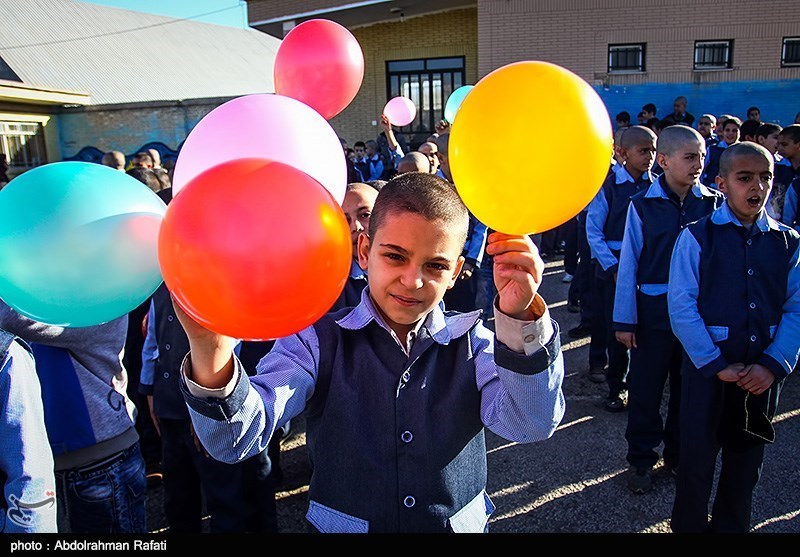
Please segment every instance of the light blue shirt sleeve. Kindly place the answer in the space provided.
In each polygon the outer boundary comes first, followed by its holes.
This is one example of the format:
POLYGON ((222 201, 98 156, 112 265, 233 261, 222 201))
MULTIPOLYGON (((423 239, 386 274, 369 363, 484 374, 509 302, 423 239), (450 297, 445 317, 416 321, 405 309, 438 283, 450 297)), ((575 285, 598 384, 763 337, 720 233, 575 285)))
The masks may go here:
POLYGON ((800 225, 796 222, 798 209, 798 194, 795 188, 795 182, 792 182, 785 192, 783 209, 781 217, 781 222, 800 231, 800 225))
POLYGON ((401 159, 403 158, 404 154, 400 145, 398 144, 394 150, 390 150, 390 154, 394 168, 396 169, 401 159))
POLYGON ((147 328, 142 350, 142 365, 140 377, 140 384, 150 386, 154 384, 155 364, 159 356, 156 334, 155 315, 155 311, 154 302, 151 300, 150 306, 148 312, 148 317, 147 328))
POLYGON ((40 385, 31 353, 14 341, 4 362, 0 361, 0 443, 0 476, 5 476, 4 485, 0 485, 5 502, 0 507, 0 533, 12 534, 33 533, 57 533, 54 463, 44 422, 44 412, 40 385))
POLYGON ((786 375, 790 374, 796 365, 800 354, 800 246, 790 258, 788 274, 786 300, 783 307, 783 314, 771 343, 763 353, 775 360, 783 369, 786 375))
POLYGON ((642 222, 632 202, 628 208, 618 270, 613 317, 614 330, 633 332, 638 321, 637 314, 637 280, 639 260, 643 247, 643 235, 642 222))
POLYGON ((669 313, 672 330, 683 346, 695 367, 705 376, 710 378, 727 366, 720 350, 714 343, 699 312, 698 304, 700 276, 699 271, 701 247, 687 227, 679 235, 671 256, 667 298, 669 313))
POLYGON ((586 233, 592 256, 597 261, 605 271, 619 262, 613 254, 605 241, 604 230, 609 211, 608 204, 602 187, 588 206, 586 225, 586 233))

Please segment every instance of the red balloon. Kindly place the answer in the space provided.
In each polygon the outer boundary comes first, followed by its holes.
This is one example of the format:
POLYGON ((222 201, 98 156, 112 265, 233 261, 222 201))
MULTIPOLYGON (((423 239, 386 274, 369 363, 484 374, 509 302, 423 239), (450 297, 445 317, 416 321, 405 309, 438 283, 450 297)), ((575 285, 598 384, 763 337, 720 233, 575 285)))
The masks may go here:
POLYGON ((349 226, 339 204, 323 186, 302 171, 286 164, 259 159, 236 159, 213 167, 193 178, 168 206, 159 234, 159 262, 165 283, 182 309, 200 324, 215 332, 244 340, 267 340, 290 335, 312 324, 330 309, 342 291, 349 274, 352 249, 349 226))
POLYGON ((332 21, 323 19, 312 19, 297 25, 284 38, 277 51, 274 63, 274 84, 276 93, 296 99, 315 109, 326 119, 330 119, 346 108, 357 94, 364 76, 364 62, 363 53, 358 42, 348 29, 332 21))

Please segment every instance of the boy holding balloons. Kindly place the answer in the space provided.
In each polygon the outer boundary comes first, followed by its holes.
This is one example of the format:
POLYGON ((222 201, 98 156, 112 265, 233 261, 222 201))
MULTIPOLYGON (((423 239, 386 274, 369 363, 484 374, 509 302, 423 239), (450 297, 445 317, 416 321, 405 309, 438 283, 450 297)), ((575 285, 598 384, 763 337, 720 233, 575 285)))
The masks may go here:
POLYGON ((247 381, 232 349, 234 340, 203 328, 186 314, 178 313, 190 340, 191 351, 184 365, 182 386, 197 434, 214 458, 234 462, 264 448, 276 428, 305 410, 308 445, 313 463, 307 518, 313 530, 324 532, 483 532, 494 507, 485 491, 487 468, 484 427, 516 443, 549 439, 564 415, 563 365, 557 324, 551 320, 544 300, 537 293, 545 266, 528 237, 493 233, 487 248, 494 257, 498 297, 495 303, 496 336, 480 322, 480 313, 444 313, 441 304, 445 291, 453 285, 463 265, 462 250, 468 227, 468 212, 452 185, 426 172, 399 175, 382 188, 375 201, 368 232, 360 235, 357 246, 359 262, 368 272, 368 284, 358 306, 329 314, 300 332, 278 339, 272 351, 260 361, 258 374, 247 381))

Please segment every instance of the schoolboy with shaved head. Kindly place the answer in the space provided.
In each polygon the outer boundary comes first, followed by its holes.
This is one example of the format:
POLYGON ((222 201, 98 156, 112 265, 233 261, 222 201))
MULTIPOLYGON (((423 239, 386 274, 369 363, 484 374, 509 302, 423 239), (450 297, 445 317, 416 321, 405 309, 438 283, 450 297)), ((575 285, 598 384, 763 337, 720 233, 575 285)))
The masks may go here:
MULTIPOLYGON (((600 319, 607 342, 608 364, 605 377, 609 392, 605 406, 608 411, 617 412, 625 410, 627 395, 626 379, 629 363, 629 350, 615 339, 612 326, 616 279, 628 206, 631 196, 649 187, 654 179, 651 170, 655 157, 657 136, 649 128, 637 125, 626 129, 617 143, 616 154, 621 163, 606 179, 587 209, 586 233, 593 260, 597 262, 595 267, 597 278, 602 282, 603 314, 600 319)), ((598 382, 603 380, 602 370, 590 370, 590 380, 598 382)))
POLYGON ((671 523, 673 532, 699 533, 704 532, 744 533, 750 530, 752 495, 759 478, 766 445, 776 440, 772 424, 782 383, 797 365, 800 345, 800 236, 795 230, 771 218, 764 209, 772 187, 774 160, 765 148, 749 141, 729 146, 722 155, 716 185, 727 197, 719 209, 686 227, 679 236, 672 254, 668 287, 668 307, 672 328, 685 350, 681 379, 680 438, 680 460, 671 523), (709 523, 708 509, 721 452, 721 464, 709 523))
POLYGON ((722 203, 724 195, 701 184, 698 180, 706 154, 705 139, 689 126, 675 125, 664 129, 657 139, 657 159, 664 173, 647 189, 633 196, 628 209, 621 251, 615 300, 613 326, 617 340, 630 349, 630 368, 628 376, 628 419, 625 437, 628 445, 626 459, 631 467, 626 485, 635 493, 646 493, 652 488, 653 469, 660 459, 657 449, 663 442, 663 462, 668 471, 677 471, 679 461, 678 424, 682 347, 671 330, 667 308, 667 288, 670 256, 677 236, 686 225, 712 212, 722 203), (665 423, 661 415, 662 398, 669 379, 669 404, 665 423))

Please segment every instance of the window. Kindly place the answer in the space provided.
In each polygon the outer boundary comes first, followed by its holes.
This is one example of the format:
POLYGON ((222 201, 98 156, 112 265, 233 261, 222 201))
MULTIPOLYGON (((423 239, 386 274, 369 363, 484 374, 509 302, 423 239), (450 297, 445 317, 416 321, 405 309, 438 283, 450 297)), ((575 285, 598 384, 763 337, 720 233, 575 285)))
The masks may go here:
POLYGON ((781 66, 785 67, 788 66, 800 66, 800 37, 785 37, 783 40, 781 60, 781 66))
POLYGON ((696 41, 694 52, 694 70, 720 69, 728 69, 732 68, 733 47, 733 40, 719 40, 715 41, 696 41))
POLYGON ((13 174, 47 163, 42 125, 35 122, 16 122, 0 121, 0 153, 5 154, 13 174))
POLYGON ((645 61, 646 43, 640 43, 636 44, 610 44, 608 47, 608 73, 623 72, 642 72, 646 71, 645 61))
POLYGON ((413 136, 412 143, 423 142, 435 129, 435 123, 444 118, 444 106, 451 93, 465 84, 465 57, 448 57, 424 59, 392 61, 386 61, 387 89, 387 100, 397 96, 404 96, 410 98, 418 108, 415 120, 407 126, 400 128, 402 132, 413 136))

